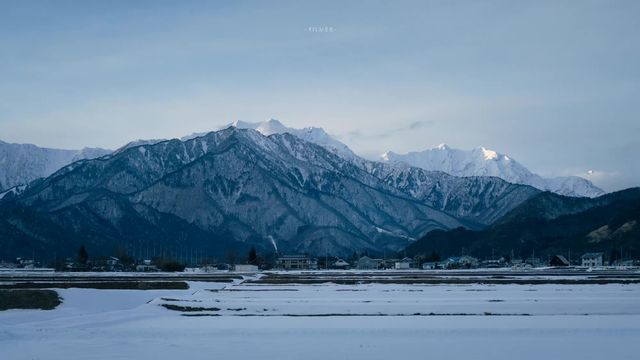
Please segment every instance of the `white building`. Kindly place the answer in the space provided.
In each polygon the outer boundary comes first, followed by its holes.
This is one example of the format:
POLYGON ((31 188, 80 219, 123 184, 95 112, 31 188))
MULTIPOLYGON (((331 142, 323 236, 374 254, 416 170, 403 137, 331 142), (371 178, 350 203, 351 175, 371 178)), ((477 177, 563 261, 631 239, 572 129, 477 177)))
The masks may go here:
POLYGON ((252 273, 259 272, 259 269, 257 265, 238 264, 234 266, 234 271, 239 272, 247 272, 252 273))
POLYGON ((581 258, 582 262, 582 266, 587 267, 596 267, 603 266, 604 259, 604 253, 600 252, 596 253, 588 253, 584 254, 581 258))
POLYGON ((369 257, 365 256, 363 256, 359 259, 358 260, 357 265, 357 269, 362 270, 374 270, 378 269, 382 266, 383 260, 381 259, 373 259, 369 257))
POLYGON ((412 268, 413 263, 413 259, 406 257, 401 260, 396 262, 394 268, 397 270, 401 270, 408 269, 412 268))
POLYGON ((349 268, 350 266, 350 264, 344 260, 342 259, 338 259, 337 261, 333 263, 332 267, 336 269, 340 269, 345 270, 349 268))
POLYGON ((317 259, 308 257, 304 255, 285 255, 277 259, 277 267, 281 269, 290 270, 313 270, 317 269, 317 259))
POLYGON ((428 270, 441 269, 442 267, 442 265, 440 263, 436 262, 426 262, 422 264, 422 269, 424 270, 428 270))

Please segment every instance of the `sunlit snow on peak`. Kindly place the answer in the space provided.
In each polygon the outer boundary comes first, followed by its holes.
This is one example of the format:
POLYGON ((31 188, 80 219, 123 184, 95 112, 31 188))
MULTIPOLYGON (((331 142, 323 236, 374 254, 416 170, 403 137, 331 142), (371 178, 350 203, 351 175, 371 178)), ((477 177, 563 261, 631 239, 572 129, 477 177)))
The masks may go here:
POLYGON ((485 159, 488 160, 493 160, 498 158, 498 156, 497 152, 482 147, 479 149, 481 149, 485 159))

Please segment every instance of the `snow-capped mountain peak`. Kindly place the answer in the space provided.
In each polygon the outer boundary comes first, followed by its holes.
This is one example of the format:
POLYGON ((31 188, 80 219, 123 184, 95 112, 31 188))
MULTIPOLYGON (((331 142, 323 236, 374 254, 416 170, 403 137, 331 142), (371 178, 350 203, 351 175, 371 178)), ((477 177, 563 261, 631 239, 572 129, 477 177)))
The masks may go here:
POLYGON ((390 151, 388 151, 384 153, 381 156, 382 161, 390 162, 393 157, 396 154, 390 151))
POLYGON ((241 120, 237 120, 229 125, 241 129, 252 129, 257 131, 266 136, 274 134, 279 134, 289 132, 294 129, 288 128, 282 124, 278 119, 271 118, 266 121, 253 123, 247 122, 241 120))
POLYGON ((271 118, 269 120, 261 122, 249 122, 238 120, 224 127, 235 127, 241 129, 252 129, 257 131, 266 136, 277 134, 289 133, 302 139, 324 147, 336 154, 348 159, 354 159, 358 157, 350 148, 327 133, 324 129, 316 127, 307 127, 300 129, 291 128, 284 125, 277 119, 271 118))
POLYGON ((486 161, 487 160, 494 160, 498 159, 498 154, 496 151, 490 150, 484 147, 481 147, 479 148, 483 155, 486 161))
POLYGON ((402 162, 428 170, 437 171, 442 171, 455 176, 492 176, 501 178, 512 183, 528 185, 543 190, 570 196, 593 197, 604 194, 603 190, 595 186, 588 180, 578 177, 566 177, 547 179, 533 173, 524 166, 507 155, 483 147, 467 150, 455 149, 440 143, 437 147, 418 152, 412 152, 405 154, 399 154, 389 151, 381 156, 382 161, 394 163, 402 162))

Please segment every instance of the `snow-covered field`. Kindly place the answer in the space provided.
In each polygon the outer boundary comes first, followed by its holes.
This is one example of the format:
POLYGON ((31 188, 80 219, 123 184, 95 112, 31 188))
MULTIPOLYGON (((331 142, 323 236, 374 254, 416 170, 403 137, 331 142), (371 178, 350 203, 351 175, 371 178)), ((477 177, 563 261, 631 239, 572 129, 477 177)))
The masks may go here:
POLYGON ((237 281, 233 284, 190 282, 190 290, 113 290, 67 289, 57 290, 64 299, 63 304, 53 311, 15 310, 0 312, 0 359, 348 359, 444 358, 449 359, 531 359, 554 358, 577 359, 638 359, 640 351, 640 285, 410 285, 388 284, 338 285, 330 284, 304 285, 263 285, 237 281))

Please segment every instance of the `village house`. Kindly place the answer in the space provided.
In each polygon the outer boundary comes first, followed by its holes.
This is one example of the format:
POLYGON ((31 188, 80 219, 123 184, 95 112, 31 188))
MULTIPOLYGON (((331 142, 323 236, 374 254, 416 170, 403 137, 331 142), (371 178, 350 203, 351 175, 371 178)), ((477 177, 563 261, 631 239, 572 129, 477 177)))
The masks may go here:
POLYGON ((502 259, 494 259, 484 260, 480 262, 479 267, 487 269, 496 268, 501 268, 505 266, 506 264, 504 258, 500 258, 502 259))
POLYGON ((549 265, 553 267, 565 267, 570 265, 569 261, 562 255, 555 255, 549 260, 549 265))
POLYGON ((143 260, 140 264, 136 265, 135 270, 137 272, 156 272, 161 270, 157 267, 158 266, 153 265, 151 260, 143 260))
POLYGON ((346 261, 342 259, 338 259, 337 261, 332 264, 332 268, 337 269, 346 270, 350 268, 350 264, 346 261))
POLYGON ((318 268, 317 259, 309 257, 305 255, 283 255, 277 259, 277 268, 287 270, 315 270, 318 268))
POLYGON ((613 264, 614 266, 625 267, 636 267, 640 266, 640 260, 630 259, 622 260, 624 259, 618 259, 620 260, 616 260, 613 264))
POLYGON ((362 256, 358 261, 356 266, 358 270, 375 270, 379 269, 382 265, 383 261, 382 259, 373 259, 367 256, 362 256))
POLYGON ((470 256, 464 256, 456 257, 452 257, 448 258, 445 262, 445 269, 464 269, 477 268, 479 264, 478 259, 470 256))
POLYGON ((597 253, 587 253, 581 256, 582 264, 582 266, 587 267, 596 267, 603 266, 604 260, 604 253, 600 252, 595 252, 597 253))
POLYGON ((19 268, 33 269, 33 268, 37 267, 37 263, 32 259, 24 259, 19 257, 15 259, 17 263, 19 268))
POLYGON ((423 270, 427 270, 442 269, 443 268, 441 263, 437 262, 425 262, 422 264, 422 268, 423 270))
POLYGON ((236 264, 234 267, 234 271, 239 272, 245 272, 254 273, 259 271, 259 267, 257 265, 245 264, 236 264))
POLYGON ((408 257, 406 257, 401 260, 396 262, 395 263, 394 268, 397 270, 403 270, 410 269, 415 267, 415 263, 414 260, 408 257))

